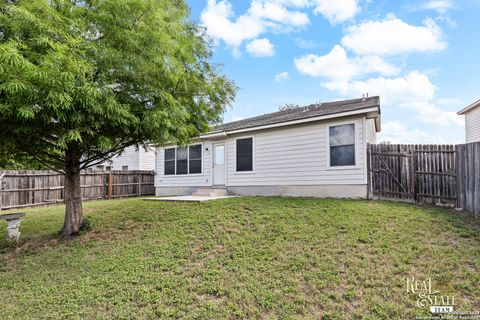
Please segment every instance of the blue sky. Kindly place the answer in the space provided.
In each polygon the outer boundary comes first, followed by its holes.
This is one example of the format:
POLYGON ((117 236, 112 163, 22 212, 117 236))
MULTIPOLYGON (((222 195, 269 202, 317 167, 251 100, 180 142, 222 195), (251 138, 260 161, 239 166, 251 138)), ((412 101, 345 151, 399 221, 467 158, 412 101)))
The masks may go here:
POLYGON ((188 0, 193 18, 206 26, 207 32, 215 41, 214 62, 224 64, 224 71, 240 87, 233 107, 226 112, 224 121, 232 121, 278 110, 280 106, 287 104, 305 105, 317 102, 360 97, 365 93, 381 96, 383 129, 379 139, 397 143, 464 143, 464 119, 455 113, 480 97, 480 45, 478 41, 480 29, 480 0, 431 0, 409 1, 339 0, 188 0))

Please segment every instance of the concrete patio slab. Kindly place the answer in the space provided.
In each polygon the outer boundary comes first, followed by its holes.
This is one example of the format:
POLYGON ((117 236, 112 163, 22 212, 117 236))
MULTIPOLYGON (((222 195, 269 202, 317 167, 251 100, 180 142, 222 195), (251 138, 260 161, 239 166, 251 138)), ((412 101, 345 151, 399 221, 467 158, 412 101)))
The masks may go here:
POLYGON ((188 195, 186 196, 182 196, 160 197, 155 197, 145 198, 142 200, 151 201, 174 201, 193 202, 202 202, 221 199, 232 198, 237 197, 239 196, 198 196, 188 195))

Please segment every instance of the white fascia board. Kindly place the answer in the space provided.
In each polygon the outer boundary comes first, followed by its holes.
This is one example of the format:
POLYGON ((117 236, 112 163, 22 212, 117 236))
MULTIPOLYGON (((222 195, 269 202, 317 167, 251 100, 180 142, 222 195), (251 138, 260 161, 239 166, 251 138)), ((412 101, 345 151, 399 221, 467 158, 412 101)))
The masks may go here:
POLYGON ((465 108, 456 113, 459 115, 463 115, 473 109, 480 106, 480 100, 478 100, 476 101, 465 108))
POLYGON ((205 134, 200 135, 200 139, 217 138, 223 138, 227 136, 227 133, 223 131, 218 131, 214 132, 210 132, 205 134))

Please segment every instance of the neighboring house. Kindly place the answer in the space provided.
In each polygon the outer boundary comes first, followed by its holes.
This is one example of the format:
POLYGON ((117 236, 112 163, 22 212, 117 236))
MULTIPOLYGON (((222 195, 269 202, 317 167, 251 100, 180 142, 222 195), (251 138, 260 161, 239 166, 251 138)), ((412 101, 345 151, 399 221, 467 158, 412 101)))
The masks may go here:
POLYGON ((477 101, 457 113, 460 115, 465 115, 466 143, 476 142, 480 142, 480 100, 477 101))
POLYGON ((155 149, 150 146, 147 152, 142 146, 137 150, 135 146, 130 146, 125 149, 121 154, 110 159, 94 166, 95 169, 108 171, 113 170, 121 170, 125 171, 130 170, 147 170, 151 171, 155 170, 155 149))
POLYGON ((380 103, 379 96, 359 99, 323 103, 271 113, 260 116, 224 124, 214 131, 201 135, 196 142, 186 148, 171 145, 157 148, 155 188, 158 196, 191 194, 200 188, 225 188, 230 194, 247 195, 275 195, 331 197, 367 197, 367 164, 366 157, 367 143, 376 143, 376 133, 380 131, 380 103))

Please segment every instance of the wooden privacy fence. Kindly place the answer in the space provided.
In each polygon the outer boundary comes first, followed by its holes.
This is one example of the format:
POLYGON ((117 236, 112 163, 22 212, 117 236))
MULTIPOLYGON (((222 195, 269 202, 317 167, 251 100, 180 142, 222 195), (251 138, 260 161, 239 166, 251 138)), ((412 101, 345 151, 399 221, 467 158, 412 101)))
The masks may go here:
POLYGON ((480 217, 480 142, 475 143, 471 143, 456 146, 456 155, 458 182, 458 206, 473 213, 476 217, 480 217))
POLYGON ((455 145, 408 145, 396 144, 390 145, 380 144, 378 145, 369 145, 367 150, 369 192, 371 196, 425 203, 438 203, 456 205, 457 199, 457 183, 455 149, 455 145))
MULTIPOLYGON (((42 170, 32 171, 0 171, 0 209, 5 209, 27 207, 54 203, 63 202, 64 198, 64 176, 56 172, 42 170)), ((86 171, 81 173, 81 180, 82 198, 87 200, 146 195, 152 195, 155 193, 154 186, 154 171, 113 171, 109 172, 95 171, 86 171)))

